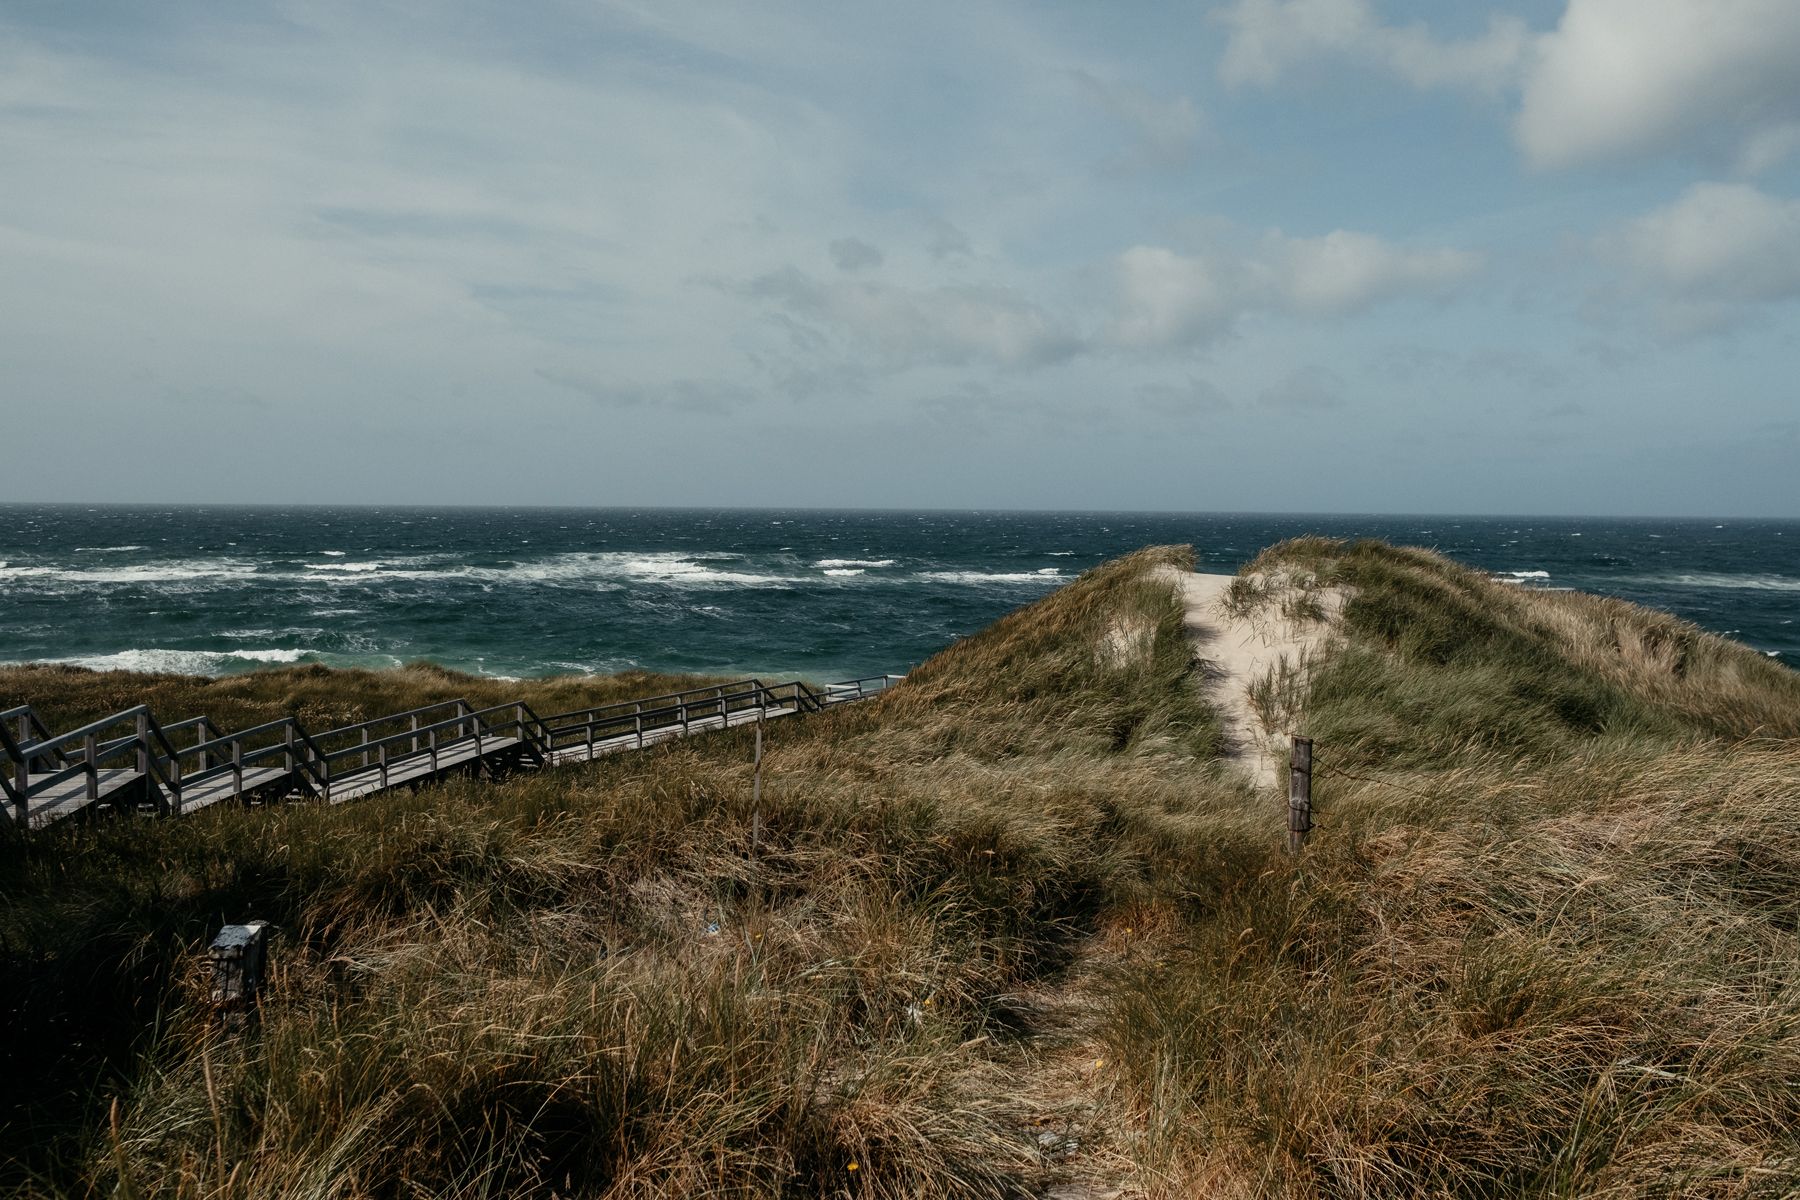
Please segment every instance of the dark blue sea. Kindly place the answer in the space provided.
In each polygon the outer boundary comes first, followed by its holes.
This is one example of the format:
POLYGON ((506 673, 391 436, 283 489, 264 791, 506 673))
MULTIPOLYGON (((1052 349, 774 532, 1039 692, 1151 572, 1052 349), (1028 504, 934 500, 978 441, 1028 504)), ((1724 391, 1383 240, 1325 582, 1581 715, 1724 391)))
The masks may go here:
POLYGON ((286 663, 383 666, 421 659, 498 677, 643 669, 831 679, 902 670, 1105 559, 1151 543, 1193 543, 1205 570, 1232 571, 1267 544, 1305 532, 1427 546, 1525 587, 1575 587, 1665 609, 1794 664, 1800 662, 1800 522, 1517 518, 1078 513, 370 508, 109 507, 0 505, 0 661, 62 660, 91 667, 221 674, 286 663))

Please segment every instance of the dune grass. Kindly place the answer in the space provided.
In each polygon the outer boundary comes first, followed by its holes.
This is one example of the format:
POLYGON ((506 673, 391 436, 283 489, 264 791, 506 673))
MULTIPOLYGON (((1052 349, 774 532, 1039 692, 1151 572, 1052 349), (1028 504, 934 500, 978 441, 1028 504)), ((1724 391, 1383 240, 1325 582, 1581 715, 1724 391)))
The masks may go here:
MULTIPOLYGON (((1291 703, 1314 738, 1319 830, 1297 870, 1271 870, 1185 914, 1182 931, 1117 969, 1104 1027, 1145 1133, 1141 1160, 1149 1192, 1347 1196, 1792 1195, 1800 1180, 1800 835, 1800 675, 1671 617, 1596 597, 1518 590, 1422 551, 1308 540, 1275 547, 1245 569, 1247 579, 1303 572, 1349 593, 1336 647, 1291 703)), ((1280 589, 1244 589, 1243 603, 1279 603, 1280 589)))
POLYGON ((165 724, 207 714, 225 731, 243 729, 286 716, 296 716, 309 731, 319 732, 393 713, 462 698, 478 709, 514 701, 527 702, 540 716, 728 681, 724 677, 676 676, 636 671, 604 676, 560 676, 519 680, 476 676, 421 662, 390 670, 336 669, 315 665, 258 670, 220 677, 102 671, 61 664, 0 665, 0 710, 31 703, 53 730, 64 731, 143 703, 165 724))
POLYGON ((1027 1053, 1016 993, 1061 971, 1093 923, 1152 889, 1210 810, 1237 812, 1245 791, 1210 768, 1213 722, 1194 688, 1177 603, 1147 573, 1183 553, 1157 550, 1111 564, 945 654, 884 700, 771 726, 758 843, 752 854, 748 730, 496 784, 465 782, 333 809, 303 805, 53 831, 0 856, 0 944, 17 1037, 7 1047, 13 1143, 37 1147, 19 1178, 45 1192, 236 1195, 741 1194, 1022 1195, 1052 1172, 1028 1130, 1034 1113, 1006 1078, 1027 1053), (234 1036, 207 1023, 198 951, 218 922, 255 914, 282 926, 275 985, 254 1030, 234 1036), (1121 622, 1138 632, 1122 654, 1112 632, 1121 622))
POLYGON ((749 730, 493 784, 464 781, 345 806, 210 811, 179 821, 103 823, 0 846, 0 1076, 6 1187, 31 1196, 964 1196, 1063 1195, 1230 1196, 1789 1195, 1800 1183, 1800 855, 1800 686, 1791 672, 1670 618, 1601 600, 1507 588, 1426 553, 1310 540, 1276 547, 1251 567, 1234 605, 1301 605, 1316 585, 1350 594, 1332 648, 1283 699, 1282 713, 1318 738, 1320 828, 1298 862, 1283 852, 1284 806, 1226 771, 1164 568, 1192 566, 1184 549, 1156 548, 1109 564, 938 655, 883 699, 769 727, 761 819, 751 811, 749 730), (283 927, 261 1019, 236 1034, 209 1021, 199 951, 220 921, 257 915, 283 927))

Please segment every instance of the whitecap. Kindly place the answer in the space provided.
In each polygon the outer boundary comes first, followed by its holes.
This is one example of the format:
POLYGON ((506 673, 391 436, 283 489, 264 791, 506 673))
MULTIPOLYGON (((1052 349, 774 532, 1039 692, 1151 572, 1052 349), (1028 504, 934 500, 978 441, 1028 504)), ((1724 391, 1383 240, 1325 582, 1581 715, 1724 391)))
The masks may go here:
POLYGON ((250 663, 285 664, 298 662, 310 652, 299 649, 256 649, 213 651, 147 648, 124 650, 109 654, 77 656, 48 660, 100 671, 122 671, 211 675, 250 663))
POLYGON ((305 564, 306 569, 314 571, 336 571, 356 573, 369 573, 379 571, 384 565, 381 561, 367 561, 363 562, 328 563, 320 564, 305 564))
POLYGON ((344 557, 348 552, 341 550, 322 550, 317 552, 323 556, 335 557, 344 557))
POLYGON ((1002 583, 1045 583, 1060 573, 1051 568, 1049 575, 1041 571, 1029 572, 936 571, 922 573, 917 577, 939 582, 977 584, 1002 583))
POLYGON ((1646 586, 1679 587, 1737 590, 1800 591, 1800 579, 1790 577, 1764 574, 1685 573, 1665 576, 1642 576, 1622 579, 1617 582, 1646 586))
POLYGON ((834 568, 824 570, 823 574, 827 576, 836 577, 842 577, 859 576, 865 573, 864 569, 860 568, 834 568))
POLYGON ((830 568, 881 568, 894 566, 896 561, 892 559, 871 560, 849 559, 823 559, 817 561, 814 565, 831 573, 830 568))
POLYGON ((178 583, 204 579, 245 578, 255 573, 255 565, 234 559, 207 559, 203 560, 176 560, 111 568, 87 569, 48 566, 10 567, 4 572, 8 578, 35 578, 84 584, 133 584, 178 583))

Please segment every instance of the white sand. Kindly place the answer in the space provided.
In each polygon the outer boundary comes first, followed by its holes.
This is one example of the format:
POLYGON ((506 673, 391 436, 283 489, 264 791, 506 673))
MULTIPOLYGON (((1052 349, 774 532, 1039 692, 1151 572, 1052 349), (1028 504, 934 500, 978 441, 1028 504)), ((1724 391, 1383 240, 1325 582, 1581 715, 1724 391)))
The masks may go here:
POLYGON ((1272 603, 1247 616, 1229 616, 1222 601, 1235 576, 1168 571, 1169 576, 1185 597, 1187 629, 1195 644, 1195 657, 1202 665, 1208 695, 1218 713, 1225 737, 1223 756, 1243 769, 1260 786, 1282 790, 1290 736, 1298 730, 1265 728, 1249 700, 1250 686, 1284 664, 1297 669, 1322 651, 1335 625, 1345 597, 1337 589, 1320 589, 1314 593, 1326 613, 1326 620, 1294 622, 1282 616, 1279 603, 1272 603))

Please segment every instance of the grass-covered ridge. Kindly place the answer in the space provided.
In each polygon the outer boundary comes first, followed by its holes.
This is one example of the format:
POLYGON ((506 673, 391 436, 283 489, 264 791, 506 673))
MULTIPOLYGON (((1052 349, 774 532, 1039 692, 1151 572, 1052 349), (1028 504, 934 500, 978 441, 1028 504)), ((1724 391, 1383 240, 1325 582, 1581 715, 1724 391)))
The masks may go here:
POLYGON ((1375 764, 1439 764, 1477 750, 1548 757, 1593 749, 1595 741, 1649 748, 1699 738, 1737 740, 1800 737, 1800 674, 1745 647, 1671 616, 1615 600, 1573 592, 1533 590, 1499 582, 1428 551, 1306 538, 1272 548, 1245 569, 1249 574, 1302 574, 1348 590, 1341 652, 1314 678, 1306 704, 1310 733, 1337 753, 1375 764))
POLYGON ((861 1191, 878 1195, 1016 1194, 1051 1171, 1031 1131, 1038 1114, 1010 1080, 1030 1062, 1019 993, 1059 974, 1099 922, 1149 893, 1208 812, 1229 820, 1242 790, 1207 776, 1208 715, 1191 687, 1175 600, 1146 573, 1186 555, 1169 549, 1110 564, 950 651, 885 700, 770 727, 760 842, 752 856, 748 731, 495 785, 467 783, 331 809, 303 806, 62 831, 7 850, 1 865, 4 1010, 18 1014, 8 1047, 12 1128, 36 1146, 41 1187, 207 1195, 673 1194, 861 1191), (255 914, 282 925, 277 983, 258 1030, 236 1038, 207 1027, 196 953, 221 919, 255 914), (109 1030, 103 1045, 68 1046, 69 1028, 109 1030))
POLYGON ((1187 911, 1181 934, 1118 976, 1106 1025, 1146 1128, 1145 1153, 1180 1187, 1301 1195, 1791 1195, 1800 1183, 1800 941, 1800 674, 1663 614, 1600 598, 1506 586, 1426 551, 1308 539, 1270 549, 1244 574, 1347 590, 1336 651, 1301 681, 1298 727, 1315 738, 1319 829, 1299 869, 1249 880, 1218 908, 1187 911))
POLYGON ((0 665, 0 709, 31 703, 53 730, 74 729, 89 721, 145 703, 165 724, 207 714, 225 731, 246 728, 291 715, 315 733, 404 710, 467 698, 477 709, 522 700, 544 715, 716 683, 726 680, 635 671, 606 676, 567 676, 522 680, 477 676, 421 662, 390 670, 337 669, 314 665, 257 670, 220 677, 93 670, 60 664, 0 665))
MULTIPOLYGON (((1216 734, 1163 569, 1192 566, 1183 549, 1150 550, 1107 565, 945 651, 880 701, 772 725, 755 853, 747 730, 492 785, 466 782, 344 806, 206 812, 189 819, 66 829, 0 849, 0 1054, 9 1185, 28 1195, 311 1196, 1034 1196, 1055 1183, 1154 1196, 1787 1195, 1800 1182, 1800 841, 1800 707, 1793 673, 1669 618, 1592 598, 1509 589, 1424 552, 1306 540, 1270 550, 1250 573, 1347 591, 1333 653, 1294 680, 1288 711, 1318 740, 1320 827, 1299 863, 1283 853, 1284 806, 1218 768, 1216 734), (208 1025, 197 952, 220 920, 252 914, 281 924, 275 984, 258 1027, 236 1036, 208 1025)), ((1256 585, 1233 600, 1310 611, 1304 594, 1256 585)))

